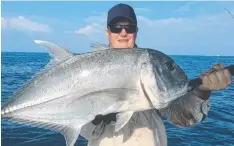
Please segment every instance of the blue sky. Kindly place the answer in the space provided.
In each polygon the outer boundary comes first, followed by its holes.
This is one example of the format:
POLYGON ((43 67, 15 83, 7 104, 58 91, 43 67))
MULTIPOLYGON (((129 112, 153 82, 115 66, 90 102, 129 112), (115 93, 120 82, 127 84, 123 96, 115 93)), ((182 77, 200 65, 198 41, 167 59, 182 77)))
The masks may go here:
MULTIPOLYGON (((123 2, 131 5, 135 9, 139 24, 139 31, 137 39, 137 43, 139 47, 147 47, 162 51, 170 55, 215 55, 234 56, 234 18, 224 9, 226 8, 234 14, 234 2, 159 2, 155 1, 147 2, 141 2, 123 2)), ((95 42, 104 43, 108 43, 105 33, 107 10, 119 2, 84 2, 79 1, 65 2, 60 1, 48 2, 8 2, 4 1, 2 4, 2 24, 1 28, 2 32, 2 51, 21 52, 44 52, 44 49, 33 42, 33 40, 38 39, 52 42, 66 48, 72 52, 77 53, 81 53, 91 51, 90 44, 95 42)))

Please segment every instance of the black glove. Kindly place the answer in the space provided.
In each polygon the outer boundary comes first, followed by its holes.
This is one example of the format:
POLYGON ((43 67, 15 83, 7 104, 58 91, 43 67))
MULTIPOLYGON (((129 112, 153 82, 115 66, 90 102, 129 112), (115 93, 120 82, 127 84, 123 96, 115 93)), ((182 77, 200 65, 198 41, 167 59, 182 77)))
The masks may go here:
POLYGON ((95 125, 97 125, 100 124, 103 120, 104 124, 108 124, 112 121, 116 122, 116 113, 112 113, 108 114, 103 116, 104 115, 97 115, 93 121, 91 122, 95 125))

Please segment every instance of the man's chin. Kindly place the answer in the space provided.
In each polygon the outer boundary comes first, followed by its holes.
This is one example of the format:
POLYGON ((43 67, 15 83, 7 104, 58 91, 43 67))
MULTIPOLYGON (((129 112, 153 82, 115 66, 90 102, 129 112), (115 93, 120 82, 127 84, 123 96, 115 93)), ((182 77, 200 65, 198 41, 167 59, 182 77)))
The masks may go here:
POLYGON ((127 48, 131 47, 127 44, 121 43, 117 46, 120 46, 117 48, 127 48))

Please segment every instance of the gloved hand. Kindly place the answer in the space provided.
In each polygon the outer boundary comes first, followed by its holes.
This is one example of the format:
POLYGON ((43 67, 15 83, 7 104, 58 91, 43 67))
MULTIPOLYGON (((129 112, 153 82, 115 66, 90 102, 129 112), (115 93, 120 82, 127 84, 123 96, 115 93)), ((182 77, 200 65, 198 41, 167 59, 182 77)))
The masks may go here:
POLYGON ((209 70, 201 74, 200 78, 202 79, 203 84, 199 86, 199 89, 206 91, 211 90, 220 90, 224 89, 229 85, 232 83, 232 77, 230 73, 227 69, 224 69, 224 65, 222 64, 216 64, 209 70))
POLYGON ((108 124, 112 121, 116 122, 116 113, 112 113, 108 114, 103 116, 104 115, 97 115, 93 121, 91 122, 95 125, 97 125, 100 124, 103 120, 104 124, 108 124))

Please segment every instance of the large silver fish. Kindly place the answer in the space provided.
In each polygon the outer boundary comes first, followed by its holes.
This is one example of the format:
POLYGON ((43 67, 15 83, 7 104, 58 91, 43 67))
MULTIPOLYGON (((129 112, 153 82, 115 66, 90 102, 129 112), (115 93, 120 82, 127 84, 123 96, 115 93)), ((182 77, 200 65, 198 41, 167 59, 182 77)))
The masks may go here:
POLYGON ((29 82, 17 91, 2 107, 1 114, 3 118, 16 121, 23 124, 30 124, 37 127, 53 130, 59 132, 64 135, 67 146, 73 146, 78 138, 82 126, 90 122, 99 114, 105 115, 111 113, 118 113, 115 127, 115 131, 121 129, 129 120, 134 112, 146 110, 154 108, 160 109, 166 106, 170 102, 178 98, 186 93, 188 88, 188 78, 181 68, 169 57, 161 52, 151 49, 110 49, 106 46, 98 45, 94 46, 98 51, 91 52, 83 54, 75 55, 64 49, 52 43, 44 41, 36 40, 35 42, 47 48, 50 54, 53 58, 46 68, 38 74, 29 82), (98 50, 98 48, 104 48, 104 50, 98 50))

